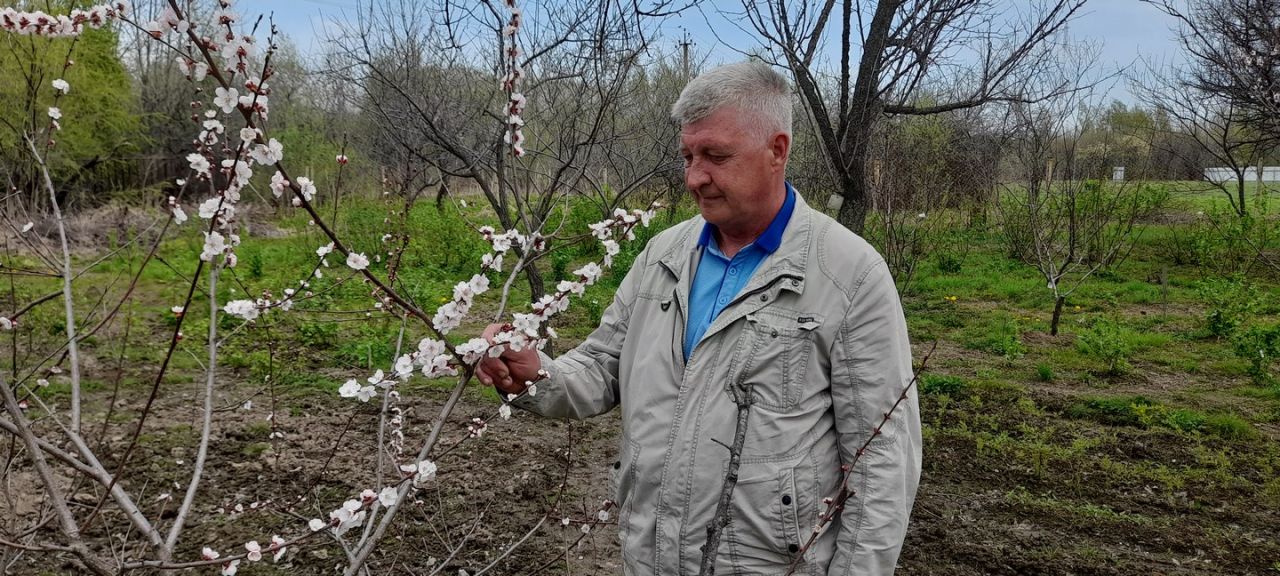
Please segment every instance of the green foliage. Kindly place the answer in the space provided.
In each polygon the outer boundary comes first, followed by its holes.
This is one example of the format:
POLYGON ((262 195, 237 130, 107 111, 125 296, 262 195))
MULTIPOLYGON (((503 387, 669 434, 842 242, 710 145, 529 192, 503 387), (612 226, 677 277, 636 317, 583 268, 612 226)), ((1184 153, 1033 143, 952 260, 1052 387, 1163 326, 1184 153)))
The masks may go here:
POLYGON ((1132 404, 1131 408, 1139 425, 1148 428, 1160 426, 1183 432, 1197 431, 1203 427, 1205 420, 1205 416, 1198 412, 1186 409, 1173 409, 1161 404, 1132 404))
POLYGON ((1004 312, 997 312, 992 315, 988 322, 968 326, 962 336, 963 342, 967 347, 984 351, 1002 356, 1005 360, 1010 362, 1023 356, 1027 350, 1021 339, 1021 328, 1017 319, 1004 312))
POLYGON ((250 279, 262 279, 264 268, 264 264, 261 252, 260 250, 250 250, 246 255, 250 279))
POLYGON ((1111 318, 1100 318, 1077 336, 1076 343, 1077 349, 1087 356, 1101 360, 1107 365, 1107 374, 1118 375, 1124 373, 1130 368, 1128 360, 1133 350, 1133 333, 1111 318))
POLYGON ((1041 363, 1036 366, 1037 376, 1040 381, 1047 382, 1051 382, 1054 378, 1054 372, 1051 366, 1045 363, 1041 363))
POLYGON ((1269 207, 1263 203, 1256 203, 1255 210, 1242 216, 1225 207, 1217 206, 1198 212, 1191 222, 1170 228, 1167 240, 1161 244, 1156 252, 1172 264, 1201 266, 1218 275, 1235 276, 1250 272, 1257 263, 1260 250, 1275 249, 1280 238, 1280 223, 1268 216, 1269 207))
POLYGON ((589 325, 596 326, 600 323, 604 310, 604 306, 599 298, 595 297, 583 297, 582 303, 589 319, 589 325))
POLYGON ((569 279, 569 268, 572 263, 572 254, 566 250, 560 250, 551 253, 550 257, 552 268, 550 281, 557 282, 569 279))
POLYGON ((1169 407, 1142 396, 1119 396, 1112 397, 1086 398, 1071 405, 1067 410, 1067 415, 1074 418, 1091 420, 1106 424, 1144 428, 1163 428, 1185 433, 1209 435, 1231 440, 1256 438, 1257 432, 1248 422, 1233 414, 1205 414, 1196 410, 1169 407))
POLYGON ((309 348, 316 349, 328 349, 334 346, 337 333, 337 324, 330 322, 314 321, 305 321, 298 326, 298 331, 300 343, 309 348))
MULTIPOLYGON (((49 124, 48 108, 56 106, 62 112, 61 130, 47 136, 57 140, 47 160, 56 186, 64 196, 75 190, 84 194, 61 201, 86 201, 97 205, 111 196, 102 193, 134 184, 134 165, 125 157, 139 149, 144 137, 136 99, 129 76, 119 58, 117 33, 111 29, 88 30, 76 40, 23 37, 11 34, 0 36, 0 107, 0 115, 17 122, 10 124, 0 123, 0 172, 10 172, 11 182, 24 190, 38 179, 22 140, 22 132, 43 133, 49 124), (68 94, 58 97, 51 83, 60 77, 71 85, 68 94), (68 55, 76 63, 63 71, 68 55)), ((59 10, 67 9, 66 3, 55 2, 49 8, 59 10)), ((46 137, 37 136, 36 141, 42 143, 46 137)))
POLYGON ((925 373, 920 377, 919 384, 920 392, 929 395, 940 395, 957 396, 966 390, 967 384, 963 378, 956 376, 941 374, 925 373))
POLYGON ((1268 326, 1251 326, 1234 334, 1231 339, 1233 350, 1237 356, 1249 362, 1248 374, 1260 385, 1272 385, 1276 383, 1269 370, 1275 358, 1280 352, 1280 324, 1268 326))
POLYGON ((949 252, 941 253, 936 256, 936 264, 939 271, 948 274, 957 274, 961 272, 963 264, 963 259, 957 255, 949 252))
POLYGON ((1230 338, 1239 326, 1256 311, 1261 302, 1257 288, 1242 277, 1237 276, 1230 278, 1213 278, 1202 282, 1198 289, 1200 296, 1209 302, 1210 307, 1206 317, 1206 328, 1209 334, 1219 339, 1230 338))
POLYGON ((1239 416, 1232 414, 1213 414, 1206 417, 1203 423, 1204 433, 1228 440, 1244 440, 1256 438, 1258 434, 1257 430, 1247 421, 1239 416))
POLYGON ((1138 426, 1140 422, 1135 412, 1137 407, 1155 405, 1153 401, 1142 396, 1119 396, 1117 397, 1106 397, 1088 398, 1072 404, 1067 410, 1067 415, 1073 418, 1093 420, 1104 424, 1124 426, 1138 426))

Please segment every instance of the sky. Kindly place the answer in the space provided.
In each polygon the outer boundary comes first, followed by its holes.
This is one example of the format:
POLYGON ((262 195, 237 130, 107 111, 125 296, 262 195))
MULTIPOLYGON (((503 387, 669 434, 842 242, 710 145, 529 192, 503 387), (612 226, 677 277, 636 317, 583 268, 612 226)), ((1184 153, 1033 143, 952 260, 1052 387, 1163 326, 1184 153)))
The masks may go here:
MULTIPOLYGON (((1174 21, 1153 6, 1139 0, 1091 0, 1069 27, 1070 36, 1099 44, 1101 64, 1112 69, 1133 65, 1141 66, 1141 59, 1163 62, 1178 59, 1180 55, 1172 28, 1174 21)), ((674 43, 687 32, 694 45, 695 54, 706 56, 709 65, 742 59, 739 51, 758 46, 758 40, 731 23, 716 7, 722 6, 729 10, 741 10, 740 0, 704 0, 703 9, 689 11, 668 22, 661 33, 674 43)), ((238 8, 246 17, 257 12, 272 12, 278 25, 305 53, 319 50, 325 28, 344 18, 344 11, 349 14, 357 6, 357 0, 260 0, 240 4, 238 8)), ((1112 88, 1111 97, 1128 102, 1134 100, 1121 81, 1112 88)), ((1006 0, 1011 6, 1030 6, 1031 0, 1006 0)))

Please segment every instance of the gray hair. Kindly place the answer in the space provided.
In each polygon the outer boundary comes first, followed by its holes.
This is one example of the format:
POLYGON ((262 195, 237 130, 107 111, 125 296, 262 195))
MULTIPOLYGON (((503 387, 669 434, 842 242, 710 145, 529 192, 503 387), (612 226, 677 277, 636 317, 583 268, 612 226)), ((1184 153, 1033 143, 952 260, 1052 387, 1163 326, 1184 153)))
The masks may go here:
POLYGON ((734 107, 751 117, 758 127, 769 134, 781 132, 791 135, 792 115, 792 104, 790 88, 784 77, 762 62, 750 60, 721 66, 700 74, 688 83, 673 106, 671 111, 672 119, 682 126, 702 120, 724 107, 734 107))

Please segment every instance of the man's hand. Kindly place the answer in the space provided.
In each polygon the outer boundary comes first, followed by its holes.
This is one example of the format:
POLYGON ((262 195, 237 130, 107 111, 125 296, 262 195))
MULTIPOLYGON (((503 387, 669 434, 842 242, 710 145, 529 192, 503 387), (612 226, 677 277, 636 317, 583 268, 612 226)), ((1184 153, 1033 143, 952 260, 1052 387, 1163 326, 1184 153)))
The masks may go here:
MULTIPOLYGON (((525 348, 516 352, 507 347, 499 357, 491 357, 487 355, 479 361, 476 373, 477 377, 483 384, 492 385, 502 394, 522 394, 526 388, 525 382, 538 380, 541 367, 540 358, 535 348, 525 348)), ((503 324, 490 324, 481 335, 492 344, 494 335, 501 331, 503 324)))

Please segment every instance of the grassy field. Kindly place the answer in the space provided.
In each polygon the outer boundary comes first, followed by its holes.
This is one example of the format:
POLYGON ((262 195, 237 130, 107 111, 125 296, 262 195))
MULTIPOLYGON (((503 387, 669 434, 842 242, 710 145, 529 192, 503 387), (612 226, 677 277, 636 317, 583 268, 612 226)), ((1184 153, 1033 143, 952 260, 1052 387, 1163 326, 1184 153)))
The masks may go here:
MULTIPOLYGON (((1147 225, 1131 255, 1097 274, 1068 298, 1059 336, 1047 333, 1053 298, 1034 269, 1009 256, 995 228, 968 229, 965 251, 925 256, 903 300, 918 362, 933 349, 920 383, 925 439, 924 477, 900 565, 900 574, 1280 574, 1280 385, 1270 359, 1252 360, 1280 319, 1280 275, 1246 247, 1223 241, 1225 197, 1179 187, 1169 208, 1147 225)), ((222 315, 219 384, 215 453, 231 463, 212 472, 212 488, 185 550, 196 555, 202 543, 264 537, 323 513, 370 482, 377 446, 376 407, 337 398, 338 385, 393 363, 402 323, 377 307, 368 287, 336 261, 302 285, 324 240, 303 216, 262 210, 249 215, 237 268, 220 282, 219 302, 291 289, 312 292, 289 313, 273 312, 249 326, 222 315), (235 504, 268 501, 261 511, 233 512, 235 504)), ((519 415, 441 459, 441 482, 398 525, 395 542, 375 558, 375 569, 427 573, 471 525, 478 527, 447 573, 479 568, 544 517, 587 516, 607 493, 607 469, 616 445, 617 416, 571 424, 519 415), (494 521, 472 524, 480 511, 494 521)), ((195 221, 164 242, 116 319, 85 340, 85 379, 91 402, 87 417, 112 457, 128 442, 177 319, 171 309, 185 297, 201 242, 195 221)), ((384 253, 407 234, 395 286, 429 313, 475 270, 486 245, 466 224, 486 222, 484 210, 418 205, 403 222, 390 204, 364 199, 341 207, 339 229, 360 252, 384 253)), ((154 493, 183 478, 183 460, 191 458, 198 428, 195 384, 202 376, 209 301, 200 286, 182 327, 184 336, 147 422, 134 466, 146 472, 129 487, 154 493)), ((66 405, 67 377, 47 371, 64 323, 56 300, 33 309, 3 338, 5 370, 47 402, 66 405)), ((522 575, 547 562, 559 573, 620 574, 610 527, 576 545, 579 527, 550 522, 494 570, 522 575)), ((76 281, 81 327, 95 326, 137 273, 147 246, 116 241, 76 248, 78 267, 107 258, 76 281)), ((640 246, 626 245, 615 269, 557 321, 561 350, 587 335, 640 246)), ((423 438, 450 385, 418 380, 402 388, 408 445, 423 438)), ((328 573, 343 551, 331 542, 319 542, 258 573, 328 573)), ((58 288, 59 279, 10 274, 3 308, 10 311, 58 288)), ((602 253, 593 242, 556 250, 541 264, 551 282, 602 253)), ((446 433, 459 436, 471 417, 494 412, 493 393, 475 387, 466 396, 446 433)), ((2 264, 8 269, 42 269, 38 254, 11 239, 2 264)), ((19 560, 19 573, 58 572, 58 565, 34 555, 19 560)), ((572 231, 600 218, 584 203, 565 215, 572 231)), ((491 298, 459 335, 475 334, 497 306, 491 298)), ((688 205, 655 219, 656 230, 692 212, 688 205)), ((405 324, 403 347, 428 334, 412 322, 405 324)), ((515 282, 514 302, 527 301, 527 284, 515 282)), ((1274 192, 1261 200, 1275 215, 1280 196, 1274 192)), ((385 260, 371 267, 385 275, 385 260)), ((101 528, 88 537, 109 538, 101 528)))

